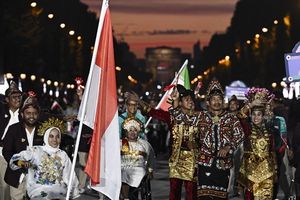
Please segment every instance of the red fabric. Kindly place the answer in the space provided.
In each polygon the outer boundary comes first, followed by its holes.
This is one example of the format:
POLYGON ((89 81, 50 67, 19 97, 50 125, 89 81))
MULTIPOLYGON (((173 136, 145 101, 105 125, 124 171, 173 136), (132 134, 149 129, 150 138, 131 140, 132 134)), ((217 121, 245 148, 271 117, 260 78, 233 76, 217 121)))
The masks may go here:
POLYGON ((182 184, 184 183, 186 194, 186 200, 192 200, 196 199, 196 182, 188 181, 175 178, 170 178, 170 190, 169 199, 172 200, 181 200, 181 196, 182 184))
POLYGON ((116 80, 115 75, 115 68, 114 57, 113 42, 112 29, 109 8, 106 11, 97 53, 95 67, 101 67, 101 73, 98 102, 96 109, 97 109, 92 140, 88 158, 85 170, 86 173, 91 177, 92 183, 99 183, 100 171, 100 159, 101 154, 100 150, 101 144, 101 139, 107 128, 111 122, 117 110, 116 80))
POLYGON ((246 190, 245 193, 245 200, 254 200, 254 196, 252 192, 248 190, 246 190))

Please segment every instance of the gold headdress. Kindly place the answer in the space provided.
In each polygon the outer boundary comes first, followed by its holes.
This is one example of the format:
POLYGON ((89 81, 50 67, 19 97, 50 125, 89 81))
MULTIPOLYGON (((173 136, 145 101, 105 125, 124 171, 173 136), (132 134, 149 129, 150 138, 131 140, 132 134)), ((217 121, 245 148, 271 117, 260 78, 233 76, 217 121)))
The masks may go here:
POLYGON ((142 123, 143 122, 139 122, 141 121, 133 117, 131 117, 126 119, 125 119, 122 125, 122 128, 126 130, 127 131, 129 131, 131 127, 132 127, 136 128, 139 133, 141 131, 142 123))
POLYGON ((52 127, 56 127, 59 128, 61 133, 65 133, 66 131, 66 127, 64 121, 61 120, 57 118, 51 117, 53 118, 50 118, 46 121, 41 124, 38 129, 38 135, 43 136, 45 134, 46 130, 52 127))
POLYGON ((212 95, 217 95, 224 96, 224 92, 220 83, 218 83, 220 82, 216 80, 212 80, 209 85, 207 91, 206 96, 208 100, 212 95))
POLYGON ((251 102, 257 99, 261 100, 261 102, 266 103, 267 103, 273 100, 275 96, 275 95, 270 92, 270 91, 265 88, 258 88, 252 87, 245 95, 247 99, 248 99, 250 103, 251 102))

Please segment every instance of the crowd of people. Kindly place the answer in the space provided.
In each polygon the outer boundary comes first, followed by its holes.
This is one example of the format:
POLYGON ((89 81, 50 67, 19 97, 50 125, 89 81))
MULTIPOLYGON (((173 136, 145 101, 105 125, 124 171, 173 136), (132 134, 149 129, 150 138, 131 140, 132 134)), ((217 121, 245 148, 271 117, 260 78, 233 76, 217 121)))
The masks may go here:
MULTIPOLYGON (((175 86, 170 96, 170 108, 166 111, 159 109, 155 109, 156 103, 153 99, 147 100, 140 98, 135 92, 127 92, 119 98, 119 115, 120 135, 121 177, 122 185, 120 193, 120 199, 151 199, 151 179, 155 170, 155 157, 161 153, 169 153, 169 181, 170 185, 169 200, 181 200, 182 186, 184 185, 187 200, 197 199, 202 200, 215 199, 219 200, 239 196, 247 200, 267 200, 276 199, 280 187, 286 199, 294 195, 299 198, 300 173, 297 167, 300 160, 299 130, 300 126, 299 108, 298 101, 288 106, 282 104, 282 100, 264 88, 251 88, 246 95, 247 101, 242 102, 233 95, 225 105, 224 98, 224 92, 218 80, 212 80, 208 86, 205 99, 200 99, 198 94, 179 85, 175 86), (149 125, 145 123, 149 117, 153 118, 149 125)), ((72 104, 65 109, 59 108, 60 112, 46 113, 42 110, 35 94, 30 92, 25 99, 15 83, 11 82, 1 105, 0 114, 0 200, 45 199, 65 199, 71 168, 72 149, 67 149, 73 144, 76 137, 78 122, 76 118, 82 94, 81 87, 76 93, 72 104)), ((75 199, 86 190, 88 178, 84 171, 88 155, 92 132, 90 128, 84 125, 79 147, 77 170, 72 183, 71 198, 75 199)))

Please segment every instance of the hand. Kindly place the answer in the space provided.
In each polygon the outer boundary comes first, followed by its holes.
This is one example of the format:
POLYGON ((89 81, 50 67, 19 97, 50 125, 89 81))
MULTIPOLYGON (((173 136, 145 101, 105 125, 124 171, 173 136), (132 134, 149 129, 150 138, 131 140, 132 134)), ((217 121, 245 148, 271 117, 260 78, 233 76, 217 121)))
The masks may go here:
POLYGON ((221 148, 218 152, 217 156, 220 157, 224 158, 225 157, 227 156, 230 150, 230 146, 226 146, 222 148, 221 148))
POLYGON ((17 165, 22 168, 26 168, 27 169, 31 167, 32 165, 30 162, 26 161, 18 160, 17 165))
POLYGON ((253 100, 250 104, 250 106, 251 108, 255 106, 261 106, 267 103, 266 101, 262 101, 261 99, 257 99, 253 100))
POLYGON ((170 96, 172 100, 176 100, 179 99, 179 93, 176 86, 173 88, 172 94, 171 92, 170 96))

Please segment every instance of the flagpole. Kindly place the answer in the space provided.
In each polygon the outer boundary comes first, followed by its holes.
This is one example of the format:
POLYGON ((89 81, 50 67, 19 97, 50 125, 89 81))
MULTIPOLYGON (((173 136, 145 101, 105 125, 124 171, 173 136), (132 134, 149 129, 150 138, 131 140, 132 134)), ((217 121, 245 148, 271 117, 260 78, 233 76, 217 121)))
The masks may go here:
POLYGON ((103 0, 102 5, 100 16, 99 20, 98 27, 94 48, 90 69, 86 85, 83 97, 84 97, 82 107, 82 111, 80 117, 80 121, 77 135, 75 147, 73 156, 71 172, 67 190, 66 200, 69 200, 74 174, 76 162, 78 151, 82 130, 84 117, 86 111, 87 103, 87 95, 89 94, 91 83, 91 79, 94 66, 96 60, 97 52, 102 31, 106 10, 108 6, 109 2, 109 0, 103 0))
MULTIPOLYGON (((175 84, 176 80, 178 79, 184 68, 188 63, 188 62, 187 58, 183 64, 175 77, 172 82, 171 85, 174 84, 175 84)), ((155 108, 156 109, 158 109, 161 105, 168 94, 168 91, 166 91, 160 101, 155 108)), ((152 117, 150 117, 146 123, 144 127, 146 128, 149 124, 152 119, 152 117)))

